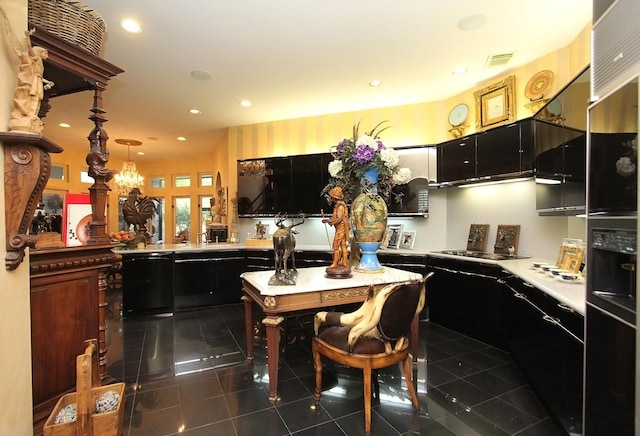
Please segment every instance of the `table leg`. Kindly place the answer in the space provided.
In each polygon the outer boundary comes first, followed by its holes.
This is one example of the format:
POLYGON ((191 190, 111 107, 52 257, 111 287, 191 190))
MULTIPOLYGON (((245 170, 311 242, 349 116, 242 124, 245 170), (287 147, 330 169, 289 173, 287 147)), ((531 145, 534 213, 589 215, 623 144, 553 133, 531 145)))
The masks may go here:
POLYGON ((254 357, 253 352, 253 316, 252 312, 253 304, 253 300, 245 295, 240 298, 244 303, 245 329, 246 342, 247 352, 246 358, 249 360, 253 360, 254 357))
POLYGON ((277 393, 278 379, 279 359, 280 347, 279 349, 280 339, 280 323, 284 322, 284 317, 278 316, 268 316, 262 321, 266 328, 267 342, 267 361, 269 369, 269 401, 274 404, 278 399, 277 393))
POLYGON ((418 354, 419 348, 419 317, 417 314, 413 319, 411 325, 411 329, 410 336, 411 334, 410 342, 413 364, 417 365, 418 354))

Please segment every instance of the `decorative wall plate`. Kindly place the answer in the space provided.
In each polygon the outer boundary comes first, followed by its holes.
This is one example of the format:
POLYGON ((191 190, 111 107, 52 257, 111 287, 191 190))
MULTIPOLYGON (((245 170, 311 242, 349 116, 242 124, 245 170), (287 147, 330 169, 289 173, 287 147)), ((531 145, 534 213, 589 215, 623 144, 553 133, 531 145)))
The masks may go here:
POLYGON ((554 79, 554 75, 552 71, 548 70, 544 70, 537 73, 530 79, 525 87, 525 96, 531 100, 535 100, 543 97, 545 93, 549 90, 552 84, 554 79))
POLYGON ((448 120, 452 127, 456 127, 461 126, 465 122, 467 118, 469 113, 469 107, 465 104, 458 104, 451 110, 449 116, 448 120))

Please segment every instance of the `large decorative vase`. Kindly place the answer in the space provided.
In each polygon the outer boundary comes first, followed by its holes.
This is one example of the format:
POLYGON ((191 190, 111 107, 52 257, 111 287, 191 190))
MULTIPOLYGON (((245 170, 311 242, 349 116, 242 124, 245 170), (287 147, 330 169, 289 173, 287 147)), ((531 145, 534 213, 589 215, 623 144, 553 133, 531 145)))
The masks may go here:
POLYGON ((354 269, 360 272, 369 272, 373 273, 382 272, 383 270, 376 253, 380 246, 387 226, 387 219, 388 213, 387 206, 383 198, 377 194, 377 180, 378 172, 376 168, 368 170, 364 176, 362 186, 364 187, 363 191, 357 196, 352 205, 352 220, 354 228, 354 238, 361 251, 361 257, 359 263, 354 269))

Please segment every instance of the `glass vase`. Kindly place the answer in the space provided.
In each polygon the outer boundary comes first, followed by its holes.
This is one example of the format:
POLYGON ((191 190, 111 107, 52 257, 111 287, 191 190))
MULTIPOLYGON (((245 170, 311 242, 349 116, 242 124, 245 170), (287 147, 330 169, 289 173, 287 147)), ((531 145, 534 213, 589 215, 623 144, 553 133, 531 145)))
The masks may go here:
POLYGON ((387 219, 388 213, 387 206, 383 198, 377 194, 377 179, 378 173, 377 169, 373 168, 366 172, 361 183, 361 192, 355 199, 352 205, 352 209, 351 214, 353 225, 354 238, 361 252, 360 262, 353 268, 357 271, 362 272, 382 272, 383 269, 377 257, 377 253, 383 238, 387 225, 387 219))

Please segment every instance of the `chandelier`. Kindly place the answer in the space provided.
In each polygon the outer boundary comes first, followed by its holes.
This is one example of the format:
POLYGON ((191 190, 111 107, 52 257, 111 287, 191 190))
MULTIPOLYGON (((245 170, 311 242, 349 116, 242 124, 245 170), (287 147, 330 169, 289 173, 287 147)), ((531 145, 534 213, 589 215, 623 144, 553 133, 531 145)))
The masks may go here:
POLYGON ((248 175, 254 178, 261 177, 265 176, 266 172, 266 165, 265 160, 249 160, 240 162, 240 170, 244 175, 248 175))
POLYGON ((135 163, 130 158, 130 146, 132 145, 137 146, 142 144, 140 141, 116 139, 115 143, 123 144, 128 146, 128 156, 127 160, 123 162, 121 172, 115 175, 115 186, 119 195, 124 196, 128 195, 134 188, 142 189, 144 178, 138 172, 135 163))

